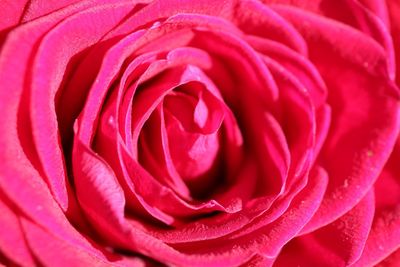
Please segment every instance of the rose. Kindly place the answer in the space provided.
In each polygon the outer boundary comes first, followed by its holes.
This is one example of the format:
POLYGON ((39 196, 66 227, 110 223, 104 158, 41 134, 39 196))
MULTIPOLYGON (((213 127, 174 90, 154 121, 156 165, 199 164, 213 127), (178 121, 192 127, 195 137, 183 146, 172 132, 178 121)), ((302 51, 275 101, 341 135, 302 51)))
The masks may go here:
MULTIPOLYGON (((399 40, 399 6, 394 1, 270 1, 251 1, 64 1, 45 4, 39 1, 21 2, 2 2, 0 69, 1 97, 0 145, 2 149, 0 166, 1 210, 0 259, 4 264, 31 265, 140 265, 152 259, 169 265, 188 266, 269 266, 291 266, 298 263, 307 266, 367 266, 380 262, 398 248, 399 220, 398 145, 394 145, 398 132, 398 94, 395 82, 395 65, 399 40)), ((382 264, 395 264, 399 253, 395 253, 382 264)))
POLYGON ((3 4, 7 17, 1 22, 16 29, 3 31, 4 41, 0 58, 2 106, 1 137, 2 154, 1 177, 2 238, 0 247, 5 261, 25 265, 63 265, 139 264, 138 260, 124 252, 137 252, 163 262, 176 265, 235 265, 246 262, 251 265, 289 265, 291 261, 319 265, 367 265, 378 262, 397 248, 398 210, 395 206, 399 193, 395 178, 397 147, 373 189, 372 187, 391 150, 398 131, 396 92, 393 88, 394 62, 389 29, 389 17, 395 34, 398 26, 394 2, 388 2, 392 15, 387 17, 382 3, 366 2, 299 2, 300 7, 319 14, 315 15, 289 6, 264 6, 257 2, 221 3, 136 3, 60 3, 48 6, 33 1, 27 7, 3 4), (212 171, 223 169, 225 181, 219 188, 220 195, 211 195, 218 201, 201 203, 186 200, 187 186, 171 172, 163 179, 162 171, 173 172, 173 167, 186 178, 192 195, 207 197, 206 190, 213 188, 212 171), (203 142, 204 151, 193 156, 189 149, 196 141, 203 142), (171 150, 169 166, 162 157, 167 149, 171 150), (220 211, 211 217, 201 219, 194 216, 220 211), (220 157, 225 160, 224 166, 212 166, 220 157), (166 96, 155 94, 178 86, 166 96), (164 107, 150 105, 162 98, 164 107), (162 146, 161 140, 169 140, 173 146, 162 146), (133 96, 137 83, 143 87, 133 96))

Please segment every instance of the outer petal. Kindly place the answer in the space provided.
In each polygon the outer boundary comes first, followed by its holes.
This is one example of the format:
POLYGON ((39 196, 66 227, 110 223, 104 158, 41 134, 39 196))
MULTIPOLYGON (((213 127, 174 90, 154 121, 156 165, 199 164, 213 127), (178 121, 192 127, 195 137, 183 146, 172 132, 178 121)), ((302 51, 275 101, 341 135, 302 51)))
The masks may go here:
POLYGON ((277 256, 282 246, 295 236, 298 232, 312 216, 319 204, 326 187, 327 177, 323 169, 319 168, 313 171, 308 184, 293 200, 285 213, 274 221, 268 221, 269 217, 267 212, 257 218, 252 222, 235 232, 225 237, 213 240, 206 240, 202 242, 191 242, 175 245, 178 249, 191 253, 197 253, 207 255, 214 253, 227 253, 224 251, 231 251, 237 254, 244 254, 253 251, 268 258, 273 258, 277 256))
POLYGON ((35 261, 25 241, 24 234, 21 228, 19 218, 15 213, 5 202, 4 197, 1 197, 0 204, 0 225, 1 223, 0 232, 0 252, 12 262, 19 265, 30 266, 35 266, 35 261))
POLYGON ((400 2, 395 0, 386 0, 386 2, 388 6, 389 17, 391 26, 391 32, 394 44, 396 59, 397 70, 396 77, 397 84, 400 85, 400 2))
POLYGON ((398 249, 386 258, 383 261, 376 265, 376 267, 397 267, 399 262, 400 262, 400 249, 398 249))
MULTIPOLYGON (((60 154, 60 149, 57 130, 57 121, 54 110, 54 104, 51 100, 60 84, 62 76, 56 70, 56 75, 52 77, 45 76, 50 74, 47 67, 45 72, 40 73, 40 64, 35 70, 38 75, 35 85, 43 89, 50 85, 50 89, 46 91, 38 90, 33 91, 41 96, 36 100, 41 99, 45 101, 43 108, 36 110, 39 106, 34 105, 35 118, 41 128, 46 130, 47 139, 44 147, 35 148, 32 142, 29 114, 26 103, 29 99, 30 66, 32 62, 32 57, 37 51, 36 42, 41 40, 41 36, 66 16, 71 15, 89 7, 83 5, 66 8, 61 12, 56 12, 18 28, 9 34, 0 55, 0 78, 2 82, 1 99, 7 99, 0 108, 3 115, 0 121, 0 145, 4 151, 0 156, 2 163, 0 167, 6 169, 16 165, 15 159, 21 158, 16 168, 24 172, 32 169, 31 163, 38 171, 48 183, 57 201, 64 210, 68 210, 70 200, 67 194, 67 182, 63 170, 63 160, 60 154), (47 154, 40 154, 40 150, 44 150, 47 154), (50 145, 46 142, 50 140, 50 145)), ((70 58, 79 48, 71 49, 70 54, 66 53, 58 58, 57 63, 61 63, 58 70, 64 71, 67 63, 65 57, 70 58)), ((35 133, 35 128, 33 128, 33 136, 39 145, 43 145, 43 140, 40 131, 35 133)), ((110 21, 110 24, 115 24, 128 12, 121 9, 116 21, 110 21)), ((83 48, 99 39, 95 38, 82 43, 83 48)), ((118 14, 112 6, 107 9, 116 16, 118 14)), ((85 11, 83 16, 89 16, 85 11)), ((104 30, 108 30, 109 24, 104 30)), ((76 16, 69 19, 73 20, 76 16)))
POLYGON ((319 210, 304 231, 311 231, 336 219, 348 211, 360 201, 374 183, 390 153, 399 130, 399 115, 398 92, 388 76, 385 51, 371 39, 344 25, 294 8, 278 8, 279 12, 288 18, 303 34, 308 43, 311 61, 316 65, 327 84, 329 93, 328 102, 332 109, 332 118, 330 130, 318 160, 326 169, 330 177, 328 189, 321 206, 319 210))
MULTIPOLYGON (((38 41, 38 48, 34 56, 31 68, 27 74, 25 90, 30 89, 30 92, 23 95, 24 100, 21 105, 21 116, 30 116, 33 145, 36 149, 37 156, 40 163, 37 167, 41 171, 44 178, 49 184, 52 191, 60 205, 66 210, 67 203, 66 196, 69 185, 66 179, 66 172, 64 166, 63 151, 60 145, 58 133, 58 126, 55 108, 55 95, 66 75, 67 65, 73 56, 89 46, 99 41, 103 34, 115 26, 122 18, 128 14, 130 5, 127 4, 123 5, 100 6, 84 11, 72 16, 60 23, 49 32, 46 35, 43 39, 38 41), (30 109, 25 111, 23 106, 26 99, 30 99, 30 109), (64 37, 68 40, 75 40, 79 37, 81 41, 73 44, 66 43, 64 37), (115 19, 104 19, 111 16, 115 17, 115 19), (102 25, 95 19, 104 22, 102 25), (96 22, 96 27, 91 26, 96 22)), ((30 136, 28 131, 27 131, 21 134, 30 136)))
POLYGON ((15 1, 1 1, 0 4, 0 10, 2 10, 2 17, 0 21, 0 44, 2 43, 1 40, 2 35, 6 33, 7 29, 8 28, 18 24, 23 13, 26 5, 29 1, 30 0, 17 0, 15 1))
POLYGON ((376 205, 376 211, 371 231, 369 236, 363 253, 361 257, 353 266, 366 266, 373 265, 382 260, 391 253, 400 247, 400 242, 399 238, 400 234, 400 171, 399 165, 400 159, 400 140, 398 140, 394 150, 389 160, 375 185, 376 205))
MULTIPOLYGON (((360 31, 376 40, 385 50, 387 56, 388 68, 391 78, 394 78, 395 66, 395 55, 392 40, 393 36, 390 36, 390 26, 387 7, 385 1, 371 0, 288 0, 263 0, 264 3, 271 4, 277 4, 281 5, 294 6, 304 10, 310 11, 324 17, 327 17, 346 24, 360 31)), ((395 2, 395 0, 386 1, 387 2, 395 2)), ((394 7, 389 6, 389 10, 394 7)))
MULTIPOLYGON (((0 9, 2 12, 2 17, 0 21, 0 32, 4 29, 14 26, 18 24, 23 23, 30 21, 39 17, 53 12, 57 10, 72 4, 79 2, 85 2, 81 0, 49 0, 45 2, 37 0, 17 0, 13 1, 0 1, 0 9)), ((89 2, 95 2, 94 0, 89 2)))
POLYGON ((32 251, 43 266, 102 266, 106 267, 111 265, 118 266, 145 266, 144 262, 139 259, 122 259, 121 256, 112 256, 103 260, 95 256, 87 251, 83 250, 64 240, 51 235, 42 228, 25 219, 21 219, 22 225, 24 230, 26 239, 30 246, 32 251))
POLYGON ((307 235, 296 238, 288 243, 283 249, 275 262, 274 266, 291 266, 297 264, 304 266, 330 266, 334 267, 341 266, 348 266, 359 258, 363 250, 371 225, 374 212, 374 197, 371 191, 357 206, 334 222, 307 235))
MULTIPOLYGON (((33 22, 27 23, 10 33, 0 55, 0 78, 2 85, 0 92, 1 99, 7 99, 0 107, 2 115, 0 122, 0 147, 2 148, 0 170, 0 186, 2 191, 18 211, 59 238, 67 240, 76 246, 82 248, 100 259, 105 256, 96 249, 73 228, 49 191, 40 174, 27 157, 27 153, 32 152, 32 146, 22 148, 21 140, 23 135, 20 131, 24 125, 19 125, 19 106, 25 86, 24 81, 25 73, 30 65, 30 54, 35 51, 35 42, 40 39, 43 34, 51 29, 57 23, 67 17, 89 7, 83 4, 79 6, 70 7, 59 12, 54 13, 33 22)), ((65 193, 60 205, 65 208, 67 207, 65 193)), ((85 229, 83 224, 80 224, 81 229, 85 229)))
MULTIPOLYGON (((76 3, 80 2, 84 2, 86 1, 78 0, 48 0, 45 2, 38 0, 29 0, 31 1, 26 1, 26 5, 24 7, 23 12, 21 15, 20 19, 21 23, 24 23, 35 19, 40 17, 51 13, 55 11, 76 3)), ((101 2, 102 1, 90 0, 91 3, 101 2)))

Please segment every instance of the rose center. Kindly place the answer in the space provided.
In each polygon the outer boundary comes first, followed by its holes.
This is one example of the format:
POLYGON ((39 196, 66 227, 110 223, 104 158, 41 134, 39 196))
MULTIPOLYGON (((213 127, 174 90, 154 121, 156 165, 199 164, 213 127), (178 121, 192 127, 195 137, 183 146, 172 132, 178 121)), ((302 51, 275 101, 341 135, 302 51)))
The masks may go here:
POLYGON ((147 147, 147 156, 142 158, 142 164, 155 176, 162 180, 172 181, 173 187, 180 188, 179 184, 183 182, 190 192, 191 196, 196 198, 205 196, 207 191, 214 184, 218 182, 218 175, 220 159, 219 155, 221 150, 220 141, 222 134, 220 130, 225 114, 225 106, 218 96, 211 92, 201 82, 193 81, 179 86, 167 94, 145 126, 141 136, 141 142, 147 143, 141 147, 147 147), (154 132, 160 132, 158 149, 155 145, 156 143, 154 136, 154 132), (149 164, 148 158, 151 154, 153 164, 149 164), (145 135, 153 135, 147 139, 145 135))
POLYGON ((174 164, 181 177, 186 180, 193 180, 202 176, 211 170, 216 160, 219 149, 219 134, 218 130, 222 122, 223 116, 223 112, 216 101, 211 101, 203 96, 204 92, 199 90, 196 96, 182 90, 178 90, 173 92, 165 98, 164 103, 167 130, 169 143, 169 147, 174 164))

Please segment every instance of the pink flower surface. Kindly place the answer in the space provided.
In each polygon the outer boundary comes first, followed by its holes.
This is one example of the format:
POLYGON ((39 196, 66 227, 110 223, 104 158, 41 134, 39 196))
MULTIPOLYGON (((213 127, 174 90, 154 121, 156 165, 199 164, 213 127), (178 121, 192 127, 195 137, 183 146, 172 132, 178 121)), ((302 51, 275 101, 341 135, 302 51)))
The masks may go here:
POLYGON ((399 135, 400 35, 400 2, 395 0, 131 0, 18 0, 0 2, 0 263, 9 266, 300 266, 334 267, 400 266, 400 142, 399 135))

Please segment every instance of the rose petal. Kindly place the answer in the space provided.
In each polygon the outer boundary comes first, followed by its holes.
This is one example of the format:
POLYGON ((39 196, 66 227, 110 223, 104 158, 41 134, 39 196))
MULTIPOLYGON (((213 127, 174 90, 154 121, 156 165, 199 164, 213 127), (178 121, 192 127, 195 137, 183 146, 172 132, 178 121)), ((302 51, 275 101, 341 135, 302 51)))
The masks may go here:
POLYGON ((42 265, 61 266, 65 266, 66 264, 69 266, 110 266, 110 264, 117 266, 145 266, 145 264, 142 260, 133 258, 131 259, 126 258, 124 259, 120 256, 114 255, 110 255, 108 259, 100 259, 87 251, 83 250, 64 240, 50 234, 40 227, 25 219, 22 219, 21 222, 25 236, 33 252, 42 265))
MULTIPOLYGON (((243 210, 233 215, 227 214, 211 218, 202 219, 187 225, 180 226, 175 229, 160 231, 151 227, 147 226, 153 236, 155 236, 169 243, 179 243, 192 242, 204 240, 222 238, 237 231, 240 235, 240 229, 250 225, 244 233, 250 233, 254 229, 259 229, 278 219, 281 215, 285 213, 290 205, 294 197, 296 197, 301 190, 307 190, 303 187, 307 186, 308 179, 302 179, 301 186, 297 185, 284 195, 277 199, 273 198, 263 197, 255 199, 249 202, 243 210)), ((324 177, 325 173, 323 169, 319 171, 314 171, 313 175, 324 177)))
MULTIPOLYGON (((126 184, 128 191, 127 196, 136 198, 143 207, 157 218, 168 224, 174 223, 174 219, 165 214, 160 217, 160 211, 179 216, 187 216, 191 214, 202 213, 205 211, 222 210, 228 212, 234 212, 241 206, 235 205, 229 205, 225 207, 213 200, 205 202, 198 202, 189 203, 177 196, 172 189, 162 184, 149 174, 132 156, 128 151, 126 147, 121 141, 120 137, 116 135, 117 131, 115 125, 104 123, 106 127, 102 128, 104 140, 97 145, 101 152, 106 158, 116 172, 121 184, 126 184), (107 147, 102 148, 101 144, 107 144, 107 147)), ((79 150, 75 150, 77 154, 80 154, 79 150)), ((137 210, 138 205, 132 207, 137 210)), ((104 115, 106 119, 110 115, 104 115)))
MULTIPOLYGON (((357 1, 349 1, 349 5, 353 13, 357 20, 358 28, 369 35, 382 45, 385 50, 387 55, 388 69, 389 75, 391 79, 395 79, 395 56, 392 38, 390 34, 390 30, 385 22, 385 18, 380 17, 375 14, 364 5, 357 1)), ((382 13, 386 13, 386 5, 382 3, 381 4, 380 10, 376 10, 384 16, 386 16, 382 13)))
MULTIPOLYGON (((39 1, 27 1, 27 2, 23 10, 23 14, 21 14, 20 19, 21 22, 26 22, 53 12, 60 9, 61 9, 65 8, 63 7, 72 6, 76 7, 80 5, 73 5, 78 2, 80 1, 76 0, 63 0, 59 1, 55 0, 50 0, 45 4, 39 1)), ((99 3, 101 3, 100 0, 99 3)))
POLYGON ((26 5, 26 4, 30 2, 27 0, 23 0, 25 1, 1 1, 0 4, 0 10, 2 10, 2 12, 3 16, 1 21, 0 22, 0 44, 2 44, 3 39, 5 36, 8 29, 6 28, 9 28, 19 23, 20 19, 26 5))
POLYGON ((375 0, 357 0, 362 4, 377 16, 387 27, 388 28, 390 28, 389 24, 390 26, 388 11, 388 6, 387 1, 381 2, 383 1, 375 0))
POLYGON ((278 71, 274 72, 278 75, 290 80, 299 88, 300 93, 303 87, 306 89, 315 109, 317 118, 316 141, 316 146, 313 150, 316 158, 326 137, 330 122, 330 108, 325 104, 327 97, 327 90, 326 85, 315 66, 304 57, 295 53, 281 44, 269 40, 258 38, 253 36, 245 37, 255 49, 264 55, 270 63, 272 58, 274 63, 272 63, 278 71))
POLYGON ((270 5, 279 4, 293 6, 306 10, 314 12, 319 12, 322 4, 327 2, 329 5, 329 1, 319 0, 262 0, 263 3, 270 5))
POLYGON ((246 34, 254 36, 259 36, 264 39, 273 40, 283 45, 286 45, 305 57, 307 54, 307 45, 303 38, 291 24, 274 11, 267 6, 257 1, 238 1, 233 20, 246 34))
POLYGON ((274 259, 271 259, 266 257, 262 255, 256 254, 258 255, 253 256, 249 261, 239 266, 242 267, 255 267, 259 266, 268 267, 272 266, 274 262, 274 259))
MULTIPOLYGON (((230 16, 234 8, 235 2, 231 0, 223 2, 213 2, 211 3, 207 0, 199 0, 195 2, 174 0, 157 0, 152 2, 136 14, 130 17, 112 33, 115 36, 126 33, 138 28, 139 26, 146 25, 172 17, 175 15, 186 14, 184 13, 194 14, 210 15, 217 18, 218 17, 230 16)), ((208 19, 203 21, 207 23, 208 19)))
POLYGON ((128 12, 125 5, 118 7, 114 5, 82 12, 65 20, 50 31, 46 35, 39 44, 27 79, 30 85, 30 94, 26 95, 30 98, 30 106, 29 113, 31 119, 32 135, 39 159, 45 175, 55 197, 59 201, 61 206, 66 210, 67 202, 66 196, 69 186, 66 182, 66 177, 63 157, 58 134, 58 126, 55 111, 54 100, 56 92, 65 74, 64 72, 69 60, 73 55, 86 48, 90 45, 97 42, 102 36, 107 31, 122 19, 128 12), (59 49, 65 46, 65 39, 69 39, 73 40, 79 37, 81 42, 74 46, 69 45, 64 49, 59 49), (105 24, 96 23, 96 32, 92 28, 87 26, 93 23, 93 14, 105 24), (114 20, 104 19, 100 18, 109 18, 112 13, 114 20), (78 20, 81 27, 76 26, 78 20), (52 66, 50 70, 48 66, 52 66))
POLYGON ((170 146, 165 127, 165 122, 163 108, 159 106, 149 119, 147 124, 150 124, 141 131, 139 142, 139 161, 145 168, 150 173, 163 184, 167 185, 174 189, 179 195, 186 199, 191 199, 190 192, 187 186, 178 172, 172 159, 170 151, 170 146))
MULTIPOLYGON (((35 49, 34 42, 39 39, 41 35, 49 30, 57 23, 64 18, 82 9, 86 9, 89 7, 84 5, 79 7, 71 7, 44 17, 33 22, 25 24, 9 34, 6 42, 2 47, 0 59, 0 78, 3 82, 0 92, 1 97, 8 100, 1 107, 2 116, 0 126, 0 143, 3 150, 0 156, 2 161, 0 172, 3 177, 13 177, 13 179, 0 179, 0 185, 4 193, 10 201, 28 217, 50 231, 57 235, 64 237, 79 246, 100 256, 101 254, 97 252, 87 243, 82 238, 69 223, 52 196, 42 178, 27 158, 21 146, 18 130, 15 126, 18 125, 17 120, 17 110, 24 86, 23 82, 23 78, 29 64, 30 54, 35 49)), ((84 229, 84 221, 77 224, 84 229)))
MULTIPOLYGON (((58 205, 55 201, 46 185, 38 174, 34 170, 31 165, 27 165, 23 173, 20 168, 25 164, 21 158, 19 162, 16 162, 17 166, 9 166, 5 169, 0 170, 4 177, 13 177, 13 179, 4 180, 0 178, 0 186, 7 198, 21 213, 54 235, 66 240, 75 246, 87 251, 101 259, 103 254, 93 248, 91 244, 78 233, 71 225, 58 205)), ((81 229, 85 229, 86 225, 79 225, 81 229)))
POLYGON ((400 4, 398 1, 394 0, 388 0, 386 2, 388 6, 387 8, 389 13, 390 22, 391 28, 391 34, 393 39, 396 58, 395 57, 397 67, 396 70, 396 80, 398 85, 400 85, 400 31, 400 4))
POLYGON ((15 213, 5 202, 3 197, 1 197, 0 204, 0 221, 1 225, 0 232, 0 251, 10 260, 14 263, 19 265, 30 266, 35 266, 35 260, 32 255, 26 243, 23 232, 21 228, 19 218, 15 213))
POLYGON ((311 61, 316 65, 327 84, 330 94, 328 101, 332 109, 332 121, 329 133, 319 159, 328 172, 330 178, 327 193, 319 210, 304 231, 311 231, 336 219, 352 208, 366 193, 375 181, 389 154, 399 129, 399 110, 397 93, 396 89, 388 77, 385 53, 381 47, 360 33, 342 24, 326 19, 292 8, 279 8, 279 12, 289 19, 303 34, 309 45, 311 61), (347 83, 342 83, 340 79, 345 79, 347 83))
MULTIPOLYGON (((67 6, 79 1, 75 0, 47 1, 45 5, 39 1, 17 0, 19 1, 2 1, 0 4, 0 10, 2 10, 3 17, 0 23, 0 31, 7 30, 6 28, 12 27, 20 23, 29 21, 42 16, 53 12, 67 6)), ((80 5, 81 8, 84 5, 80 5)), ((0 38, 0 44, 1 42, 1 36, 0 38)), ((2 34, 0 32, 0 37, 2 34)))
MULTIPOLYGON (((107 125, 108 123, 109 117, 107 116, 105 116, 106 122, 104 125, 107 125)), ((121 185, 122 183, 123 185, 129 183, 127 184, 131 183, 129 181, 125 182, 121 181, 121 185)), ((108 144, 111 142, 101 142, 101 144, 108 144)), ((105 157, 106 155, 107 157, 111 155, 110 153, 105 153, 105 157)), ((86 113, 91 116, 93 115, 93 111, 92 113, 86 113)), ((117 156, 112 157, 110 158, 115 158, 115 159, 119 157, 117 156)), ((130 196, 133 194, 130 193, 126 195, 130 196)), ((95 96, 94 94, 93 97, 95 96)), ((94 103, 96 103, 95 101, 94 103)))
POLYGON ((228 252, 221 255, 207 255, 207 257, 201 257, 193 255, 185 255, 175 250, 152 236, 145 233, 139 228, 128 223, 124 216, 123 196, 122 191, 115 178, 112 174, 112 170, 97 156, 87 148, 81 146, 80 153, 80 158, 76 157, 75 166, 76 166, 75 173, 79 179, 76 179, 78 191, 82 189, 84 193, 78 193, 82 205, 88 214, 90 219, 97 230, 102 232, 102 237, 107 239, 113 245, 121 248, 138 251, 155 259, 180 265, 203 266, 205 262, 215 265, 240 263, 250 257, 248 254, 243 254, 233 255, 228 252), (77 166, 78 163, 84 166, 77 166))
POLYGON ((375 215, 371 231, 361 258, 353 266, 362 266, 373 265, 384 259, 388 255, 400 247, 400 242, 398 238, 400 235, 400 192, 399 169, 398 163, 400 159, 400 140, 398 140, 390 158, 375 185, 376 205, 375 215))
POLYGON ((263 58, 270 69, 280 89, 280 105, 276 113, 280 120, 291 155, 291 164, 286 184, 289 189, 293 184, 297 180, 308 174, 313 156, 312 151, 315 144, 316 129, 315 116, 315 110, 308 92, 302 85, 297 78, 287 71, 278 63, 268 58, 263 58))
POLYGON ((391 254, 387 257, 381 262, 376 265, 376 267, 396 267, 400 261, 400 250, 397 250, 391 254))
POLYGON ((238 254, 244 254, 254 250, 263 255, 269 258, 276 257, 283 245, 296 235, 312 216, 317 209, 324 193, 327 182, 327 177, 323 169, 316 169, 312 174, 312 176, 307 187, 292 201, 288 210, 280 217, 276 220, 270 223, 264 222, 269 216, 261 216, 255 219, 254 222, 227 236, 219 239, 210 239, 198 242, 188 242, 173 246, 182 251, 186 251, 192 253, 221 253, 226 250, 232 251, 238 254))
POLYGON ((277 62, 282 67, 297 78, 298 82, 301 83, 308 92, 315 107, 317 108, 326 102, 327 94, 327 89, 324 81, 315 66, 305 57, 289 49, 280 43, 273 41, 252 36, 245 36, 246 40, 259 52, 264 56, 277 62))
MULTIPOLYGON (((192 190, 192 197, 196 194, 202 194, 202 188, 206 188, 210 189, 216 177, 213 172, 215 169, 219 160, 217 158, 219 150, 219 142, 217 134, 203 135, 201 134, 189 133, 183 130, 178 122, 174 121, 174 117, 164 114, 161 106, 152 116, 148 122, 150 128, 143 129, 141 135, 142 140, 141 144, 143 149, 147 152, 147 157, 143 158, 141 162, 144 166, 148 166, 146 160, 150 157, 153 161, 152 171, 164 170, 164 172, 174 176, 181 181, 186 181, 188 186, 196 191, 196 193, 192 190), (167 124, 164 122, 167 117, 167 124), (193 187, 193 183, 198 184, 193 187)), ((164 175, 158 180, 166 180, 161 178, 166 175, 164 175)), ((187 196, 189 200, 191 197, 187 196)))
POLYGON ((307 235, 298 237, 288 243, 283 249, 274 264, 274 266, 290 266, 294 264, 298 264, 306 266, 351 266, 360 256, 363 251, 364 247, 371 225, 374 213, 374 197, 371 191, 358 205, 334 222, 307 235))
POLYGON ((262 117, 262 110, 257 110, 252 115, 252 124, 248 126, 253 128, 255 132, 251 131, 253 142, 249 142, 250 145, 254 146, 255 160, 258 165, 260 173, 259 174, 262 178, 258 179, 259 187, 255 196, 276 196, 284 191, 291 161, 289 149, 286 138, 281 127, 274 117, 266 111, 262 117), (265 123, 260 125, 260 121, 265 123))

